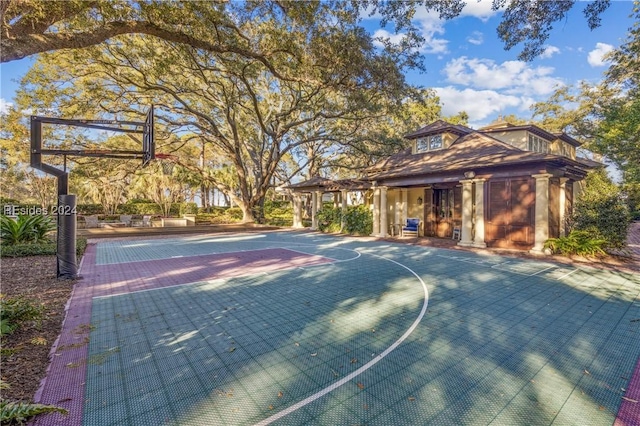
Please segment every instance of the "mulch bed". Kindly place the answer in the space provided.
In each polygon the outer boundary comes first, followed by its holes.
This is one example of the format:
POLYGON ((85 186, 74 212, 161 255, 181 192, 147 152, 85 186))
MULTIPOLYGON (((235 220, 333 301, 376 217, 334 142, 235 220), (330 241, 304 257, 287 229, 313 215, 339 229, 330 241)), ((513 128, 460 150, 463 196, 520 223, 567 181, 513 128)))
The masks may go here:
POLYGON ((0 291, 4 297, 10 298, 22 295, 34 303, 44 307, 44 316, 41 324, 25 323, 13 333, 2 338, 2 366, 1 373, 2 381, 9 384, 10 388, 2 391, 2 399, 19 400, 32 402, 41 380, 45 377, 51 348, 60 333, 65 314, 65 304, 69 300, 75 280, 56 280, 56 256, 34 256, 17 258, 2 258, 0 262, 0 291))

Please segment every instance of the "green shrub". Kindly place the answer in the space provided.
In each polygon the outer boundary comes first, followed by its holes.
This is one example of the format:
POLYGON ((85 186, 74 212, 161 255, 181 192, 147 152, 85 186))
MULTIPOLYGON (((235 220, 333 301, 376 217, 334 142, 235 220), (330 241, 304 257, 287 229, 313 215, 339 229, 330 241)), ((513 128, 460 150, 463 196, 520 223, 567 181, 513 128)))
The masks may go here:
POLYGON ((370 235, 373 228, 373 223, 372 214, 368 206, 348 206, 344 215, 344 228, 341 229, 342 225, 342 212, 341 208, 334 208, 333 206, 325 205, 317 212, 319 230, 323 232, 340 232, 352 235, 370 235))
POLYGON ((622 196, 620 189, 609 179, 604 170, 597 170, 590 173, 586 180, 586 187, 576 200, 574 211, 571 219, 573 230, 584 231, 591 235, 593 239, 605 241, 604 249, 622 249, 625 245, 630 219, 628 208, 622 196))
POLYGON ((181 216, 187 214, 197 214, 198 210, 198 207, 196 203, 192 202, 187 202, 185 203, 179 203, 179 208, 180 214, 181 216))
POLYGON ((241 209, 237 207, 229 208, 223 208, 217 207, 213 208, 211 213, 198 213, 196 217, 196 223, 201 224, 217 224, 236 223, 241 221, 243 216, 241 209))
POLYGON ((587 231, 573 230, 567 237, 553 238, 546 241, 544 247, 551 250, 553 254, 592 256, 601 256, 606 255, 605 248, 607 245, 607 241, 601 238, 594 237, 592 233, 587 231))
POLYGON ((12 244, 37 242, 45 238, 47 233, 55 229, 55 224, 49 216, 39 215, 27 216, 19 215, 16 220, 4 215, 0 215, 0 238, 2 238, 2 244, 12 244))
POLYGON ((348 206, 345 216, 345 228, 343 232, 353 235, 367 236, 373 232, 373 217, 369 206, 363 205, 357 206, 348 206))
POLYGON ((2 245, 0 248, 0 255, 3 257, 19 257, 45 255, 55 255, 57 252, 57 247, 55 242, 47 241, 49 242, 29 243, 25 243, 10 245, 2 245))
POLYGON ((77 204, 76 209, 78 215, 95 215, 104 214, 104 209, 102 205, 100 204, 77 204))
MULTIPOLYGON (((43 240, 36 243, 23 243, 11 245, 4 245, 0 246, 0 257, 19 257, 45 255, 56 255, 57 251, 57 245, 56 241, 48 240, 43 240)), ((76 252, 77 256, 82 256, 87 246, 87 239, 84 237, 77 237, 76 242, 76 252)))
POLYGON ((293 208, 291 202, 287 201, 265 201, 264 209, 265 221, 266 224, 277 226, 292 226, 293 222, 293 208))
POLYGON ((10 298, 0 295, 0 336, 2 336, 13 333, 24 321, 35 321, 40 322, 43 314, 43 306, 34 305, 31 301, 21 296, 10 298))
POLYGON ((79 257, 83 255, 85 251, 88 244, 88 242, 87 238, 83 237, 77 237, 76 242, 76 255, 79 257))
POLYGON ((342 222, 342 213, 340 208, 335 208, 329 205, 324 205, 317 213, 317 217, 318 229, 323 232, 340 232, 342 227, 341 220, 342 222))

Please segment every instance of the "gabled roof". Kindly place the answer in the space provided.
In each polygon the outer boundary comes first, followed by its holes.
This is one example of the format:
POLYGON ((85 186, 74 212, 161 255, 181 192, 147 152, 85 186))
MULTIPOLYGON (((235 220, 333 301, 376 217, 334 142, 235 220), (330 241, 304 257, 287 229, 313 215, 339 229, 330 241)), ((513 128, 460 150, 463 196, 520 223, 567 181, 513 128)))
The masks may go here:
POLYGON ((414 154, 408 149, 385 159, 366 170, 369 179, 373 180, 409 176, 416 176, 483 168, 540 162, 558 162, 583 168, 592 168, 593 166, 564 157, 521 150, 498 140, 484 133, 474 131, 456 140, 449 148, 414 154))
POLYGON ((443 120, 438 120, 433 123, 422 128, 414 132, 408 134, 403 137, 410 139, 414 139, 419 137, 432 135, 446 132, 456 134, 460 136, 468 134, 474 130, 461 125, 455 125, 448 123, 443 120))

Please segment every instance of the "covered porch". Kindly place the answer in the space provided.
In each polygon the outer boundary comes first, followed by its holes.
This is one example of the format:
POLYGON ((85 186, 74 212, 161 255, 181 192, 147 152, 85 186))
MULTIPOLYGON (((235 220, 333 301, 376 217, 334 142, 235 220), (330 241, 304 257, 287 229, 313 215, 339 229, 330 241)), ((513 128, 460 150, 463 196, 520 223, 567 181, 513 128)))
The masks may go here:
POLYGON ((361 193, 360 202, 367 204, 367 194, 369 194, 372 186, 370 182, 354 179, 333 180, 314 175, 314 177, 306 181, 290 185, 288 188, 292 191, 293 211, 293 228, 303 228, 303 214, 305 211, 304 205, 308 205, 308 214, 311 219, 311 230, 318 230, 318 212, 322 207, 325 194, 332 194, 334 206, 340 206, 344 214, 350 202, 349 197, 350 194, 361 193))

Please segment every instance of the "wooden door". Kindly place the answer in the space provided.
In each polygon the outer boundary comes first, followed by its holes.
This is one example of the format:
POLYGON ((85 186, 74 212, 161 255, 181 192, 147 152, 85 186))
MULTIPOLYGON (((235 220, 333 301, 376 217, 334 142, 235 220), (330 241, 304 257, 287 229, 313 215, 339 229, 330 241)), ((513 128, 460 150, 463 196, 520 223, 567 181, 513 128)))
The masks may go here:
POLYGON ((502 180, 489 181, 487 187, 487 201, 485 229, 485 240, 488 246, 494 247, 523 249, 532 247, 534 242, 535 210, 535 181, 531 178, 514 178, 502 180))
POLYGON ((430 189, 425 189, 424 198, 424 220, 423 218, 425 236, 435 236, 435 229, 436 225, 435 220, 434 190, 429 188, 430 189))

